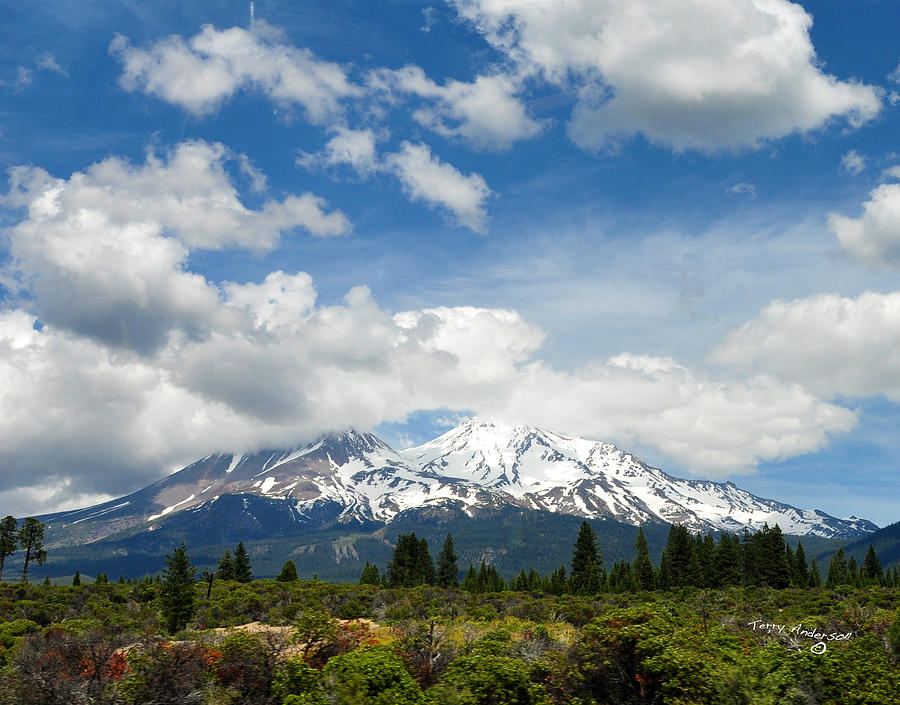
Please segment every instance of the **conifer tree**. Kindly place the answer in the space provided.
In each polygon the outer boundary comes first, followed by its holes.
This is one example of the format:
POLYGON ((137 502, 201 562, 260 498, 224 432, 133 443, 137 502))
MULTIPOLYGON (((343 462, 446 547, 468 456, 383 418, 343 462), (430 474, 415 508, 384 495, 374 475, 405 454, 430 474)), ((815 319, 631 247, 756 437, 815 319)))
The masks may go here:
POLYGON ((487 569, 484 584, 484 592, 502 592, 507 588, 504 580, 499 574, 495 566, 492 563, 487 569))
POLYGON ((851 585, 858 586, 860 581, 859 566, 855 557, 851 556, 848 561, 848 565, 849 581, 851 585))
POLYGON ((294 582, 298 580, 298 576, 296 566, 293 561, 289 559, 283 566, 280 573, 276 578, 277 581, 282 582, 294 582))
POLYGON ((672 587, 672 582, 667 553, 666 553, 665 549, 662 553, 657 574, 656 581, 658 587, 664 590, 672 587))
POLYGON ((72 586, 80 586, 81 584, 81 580, 80 571, 76 569, 76 572, 73 578, 72 586))
POLYGON ((243 542, 239 542, 234 552, 234 579, 241 583, 248 583, 253 581, 253 575, 250 560, 243 542))
POLYGON ((787 556, 784 537, 780 528, 777 523, 773 528, 766 527, 753 538, 758 542, 759 548, 757 553, 759 581, 773 588, 780 589, 786 588, 790 583, 790 569, 787 556))
POLYGON ((565 566, 560 566, 560 568, 554 571, 550 576, 548 582, 548 591, 549 593, 557 596, 565 594, 568 587, 568 583, 565 566))
POLYGON ((882 582, 883 576, 883 570, 879 559, 873 545, 869 543, 869 547, 864 560, 864 571, 867 578, 873 583, 877 584, 882 582))
POLYGON ((789 543, 785 540, 785 551, 788 568, 789 578, 789 585, 797 585, 798 583, 797 577, 795 571, 795 558, 794 553, 789 543))
POLYGON ((0 581, 2 581, 2 574, 5 563, 5 559, 16 551, 18 542, 17 521, 15 517, 11 516, 5 516, 0 522, 0 581))
POLYGON ((425 584, 430 585, 435 582, 435 569, 433 561, 431 557, 427 541, 424 537, 419 540, 418 552, 416 558, 416 569, 418 584, 425 584))
POLYGON ((488 567, 484 558, 482 558, 481 565, 477 577, 477 592, 482 593, 488 591, 489 577, 488 567))
POLYGON ((434 567, 430 557, 427 542, 424 538, 419 540, 414 533, 399 535, 395 545, 392 558, 387 567, 385 578, 387 584, 391 587, 412 587, 426 583, 434 582, 434 567))
POLYGON ((832 589, 839 585, 848 584, 850 581, 850 576, 845 554, 841 546, 830 561, 828 573, 826 581, 826 587, 832 589))
POLYGON ((378 585, 380 581, 379 570, 377 565, 373 565, 366 561, 366 564, 362 571, 359 581, 359 585, 367 584, 374 585, 378 585))
POLYGON ((448 588, 458 586, 458 574, 459 570, 458 563, 458 558, 455 552, 454 543, 451 535, 448 533, 443 544, 441 551, 438 558, 436 583, 439 587, 448 588))
POLYGON ((18 533, 18 539, 19 545, 25 552, 21 582, 27 583, 27 573, 29 566, 33 562, 40 566, 46 561, 47 553, 43 546, 43 541, 45 525, 34 518, 29 517, 25 519, 18 533))
POLYGON ((542 581, 539 575, 534 568, 531 568, 528 573, 527 590, 533 592, 538 592, 542 591, 542 581))
POLYGON ((697 545, 697 555, 700 568, 700 575, 701 577, 699 585, 707 588, 714 587, 718 579, 715 567, 715 556, 716 542, 712 534, 706 534, 697 545))
POLYGON ((160 593, 161 610, 166 627, 170 634, 174 634, 184 628, 194 613, 194 579, 196 571, 188 555, 183 541, 171 554, 166 556, 167 567, 163 574, 162 585, 160 593))
POLYGON ((519 575, 510 582, 510 590, 518 592, 522 592, 527 591, 528 579, 524 567, 520 571, 519 575))
POLYGON ((740 553, 740 543, 738 538, 735 534, 723 533, 720 537, 714 554, 715 576, 713 587, 739 586, 741 582, 740 553))
POLYGON ((690 553, 687 571, 684 584, 697 587, 705 587, 709 585, 705 581, 705 571, 701 559, 701 554, 703 541, 698 533, 695 539, 691 541, 692 549, 690 553))
POLYGON ((813 559, 810 566, 808 584, 810 588, 816 588, 821 587, 822 583, 821 573, 817 561, 813 559))
POLYGON ((758 560, 757 559, 757 546, 753 539, 755 535, 745 528, 741 536, 740 553, 740 560, 742 572, 742 585, 754 585, 758 584, 757 573, 758 560))
POLYGON ((474 565, 470 563, 470 565, 464 578, 460 586, 463 590, 473 593, 479 592, 478 587, 478 576, 474 565))
POLYGON ((802 587, 809 587, 809 570, 805 553, 801 542, 798 540, 797 548, 794 555, 794 573, 797 584, 802 587))
POLYGON ((624 560, 620 560, 615 563, 608 576, 608 590, 615 593, 633 592, 635 588, 634 576, 632 571, 631 564, 624 560))
POLYGON ((571 587, 573 594, 590 595, 595 594, 600 591, 606 581, 602 566, 602 556, 598 546, 596 533, 588 522, 583 521, 573 549, 572 568, 570 578, 571 587))
POLYGON ((222 557, 218 562, 217 566, 216 577, 221 580, 235 580, 234 561, 232 556, 230 550, 226 548, 222 557))
POLYGON ((635 554, 632 566, 636 586, 638 590, 652 590, 655 586, 655 580, 654 571, 649 553, 648 544, 645 536, 640 526, 635 543, 635 554))
POLYGON ((694 553, 694 544, 686 527, 675 523, 670 529, 665 551, 667 557, 669 577, 669 586, 678 587, 693 584, 691 570, 697 566, 692 564, 691 558, 694 553))

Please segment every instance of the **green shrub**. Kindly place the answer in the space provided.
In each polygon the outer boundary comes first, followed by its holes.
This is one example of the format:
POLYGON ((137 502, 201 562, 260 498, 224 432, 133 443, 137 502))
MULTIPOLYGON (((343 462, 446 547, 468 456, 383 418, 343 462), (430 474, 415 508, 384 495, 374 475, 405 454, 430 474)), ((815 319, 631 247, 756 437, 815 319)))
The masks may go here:
POLYGON ((291 658, 282 663, 273 676, 272 693, 277 703, 284 705, 327 705, 321 686, 321 676, 319 671, 300 658, 291 658))
POLYGON ((550 700, 544 689, 531 681, 529 668, 522 661, 508 657, 485 654, 473 654, 455 660, 450 666, 442 681, 428 691, 427 702, 432 705, 445 705, 450 702, 456 705, 550 705, 550 700))
POLYGON ((401 659, 389 648, 376 646, 363 648, 333 657, 322 670, 322 686, 337 702, 358 705, 417 705, 425 702, 421 689, 408 672, 401 659))

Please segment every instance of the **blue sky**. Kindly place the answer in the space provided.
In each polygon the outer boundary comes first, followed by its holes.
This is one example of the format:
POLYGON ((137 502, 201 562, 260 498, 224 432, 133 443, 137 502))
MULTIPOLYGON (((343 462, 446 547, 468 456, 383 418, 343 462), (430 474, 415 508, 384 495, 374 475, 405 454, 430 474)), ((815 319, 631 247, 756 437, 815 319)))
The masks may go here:
POLYGON ((896 143, 900 82, 895 3, 665 0, 546 2, 511 0, 258 2, 224 3, 57 2, 10 6, 0 33, 0 157, 8 177, 0 199, 2 309, 0 313, 0 504, 16 515, 79 506, 129 492, 209 452, 293 445, 347 424, 375 430, 397 446, 424 441, 470 413, 611 441, 674 474, 724 480, 792 504, 889 523, 899 518, 900 280, 900 148, 896 143))

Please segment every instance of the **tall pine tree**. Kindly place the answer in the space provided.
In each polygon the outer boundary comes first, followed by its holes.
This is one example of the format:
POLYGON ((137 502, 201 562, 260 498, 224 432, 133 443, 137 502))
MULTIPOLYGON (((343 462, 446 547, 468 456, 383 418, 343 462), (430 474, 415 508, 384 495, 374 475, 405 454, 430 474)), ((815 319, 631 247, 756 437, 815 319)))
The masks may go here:
POLYGON ((426 539, 419 540, 413 531, 412 533, 399 535, 391 559, 386 569, 385 580, 390 587, 412 587, 423 584, 431 584, 434 579, 434 566, 430 556, 426 539))
POLYGON ((873 545, 869 543, 869 547, 864 560, 864 569, 865 575, 869 582, 874 584, 878 584, 882 582, 883 574, 883 569, 873 545))
POLYGON ((16 551, 18 539, 17 532, 17 521, 15 517, 11 516, 6 516, 0 523, 0 581, 2 581, 2 574, 5 563, 5 559, 16 551))
POLYGON ((632 569, 636 586, 638 590, 653 590, 655 586, 655 578, 654 571, 650 557, 646 538, 640 526, 635 543, 635 555, 633 560, 632 569))
POLYGON ((18 533, 19 547, 25 551, 21 583, 27 583, 27 573, 29 566, 33 562, 40 566, 46 561, 47 553, 43 546, 43 541, 45 525, 34 518, 29 517, 25 519, 18 533))
POLYGON ((435 579, 435 569, 433 561, 431 557, 427 541, 424 537, 419 540, 419 546, 416 563, 416 571, 418 575, 419 584, 425 584, 430 585, 434 583, 435 579))
POLYGON ((222 557, 218 562, 217 566, 216 577, 221 580, 235 580, 234 561, 230 549, 226 548, 222 557))
POLYGON ((806 587, 810 586, 809 581, 809 570, 802 542, 798 541, 797 548, 794 555, 794 573, 797 584, 801 587, 806 587))
POLYGON ((294 582, 299 579, 295 563, 291 560, 287 560, 283 566, 280 573, 276 578, 277 581, 282 582, 294 582))
POLYGON ((665 550, 669 577, 669 587, 679 587, 693 584, 692 570, 697 565, 691 561, 694 552, 694 543, 686 527, 682 525, 676 524, 671 526, 665 550))
POLYGON ((253 579, 253 575, 249 556, 244 546, 243 542, 239 542, 234 553, 234 579, 242 583, 250 583, 253 579))
POLYGON ((740 551, 740 541, 735 534, 723 533, 720 537, 714 554, 715 576, 714 587, 740 586, 741 582, 740 551))
POLYGON ((602 555, 598 545, 596 533, 588 522, 584 521, 581 526, 574 546, 570 579, 571 589, 574 594, 587 595, 593 595, 600 591, 606 582, 602 564, 602 555))
POLYGON ((813 559, 810 566, 808 584, 810 588, 817 588, 821 587, 822 583, 821 573, 817 561, 813 559))
POLYGON ((170 554, 166 556, 167 567, 163 574, 160 596, 163 617, 168 631, 172 634, 184 629, 194 612, 194 579, 196 571, 188 556, 184 542, 170 554))
POLYGON ((457 554, 455 552, 454 543, 451 535, 448 533, 443 544, 441 551, 438 557, 436 582, 439 587, 447 588, 459 586, 458 575, 459 571, 457 554))
POLYGON ((771 528, 766 526, 753 537, 758 546, 756 554, 758 565, 758 582, 780 590, 790 585, 791 571, 788 562, 784 537, 778 524, 771 528))
POLYGON ((841 546, 832 558, 830 562, 825 587, 832 589, 838 586, 850 583, 850 575, 845 554, 841 546))
POLYGON ((367 560, 364 568, 363 569, 359 581, 360 585, 368 584, 371 585, 378 585, 380 581, 379 570, 377 565, 372 565, 367 560))

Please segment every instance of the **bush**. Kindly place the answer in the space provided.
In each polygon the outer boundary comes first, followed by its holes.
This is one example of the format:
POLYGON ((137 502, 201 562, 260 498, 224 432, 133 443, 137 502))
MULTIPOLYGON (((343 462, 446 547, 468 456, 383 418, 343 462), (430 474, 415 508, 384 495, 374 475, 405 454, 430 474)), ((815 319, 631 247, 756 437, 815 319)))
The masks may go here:
POLYGON ((266 705, 271 702, 271 687, 278 658, 284 646, 278 638, 270 634, 265 635, 262 639, 243 632, 238 632, 228 636, 220 647, 221 655, 215 664, 215 674, 220 684, 226 687, 231 694, 239 697, 239 702, 248 705, 266 705))
POLYGON ((132 705, 182 705, 196 700, 201 692, 205 675, 221 654, 199 644, 176 643, 154 640, 148 640, 131 651, 128 658, 129 674, 121 685, 120 691, 125 703, 132 705))
POLYGON ((889 642, 892 648, 894 655, 900 657, 900 610, 898 610, 892 623, 889 630, 889 642))
POLYGON ((531 682, 529 669, 523 662, 509 657, 481 654, 476 654, 457 659, 450 666, 443 680, 427 692, 427 702, 433 705, 444 705, 448 703, 464 705, 550 705, 549 697, 541 686, 531 682))
POLYGON ((292 658, 286 660, 276 671, 273 678, 272 694, 277 702, 286 705, 326 705, 326 701, 322 692, 320 672, 301 658, 292 658))
POLYGON ((322 686, 337 702, 349 705, 417 705, 424 702, 422 691, 406 669, 401 659, 387 647, 373 646, 342 654, 330 659, 322 671, 322 686))

